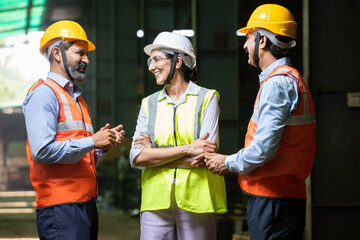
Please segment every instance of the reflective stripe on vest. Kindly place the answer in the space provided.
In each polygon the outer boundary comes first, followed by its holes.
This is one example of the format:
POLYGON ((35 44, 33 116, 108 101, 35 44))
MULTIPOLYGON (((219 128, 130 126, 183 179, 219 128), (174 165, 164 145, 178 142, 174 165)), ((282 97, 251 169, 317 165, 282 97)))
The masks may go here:
MULTIPOLYGON (((302 115, 293 115, 291 116, 289 121, 286 126, 293 126, 310 124, 315 122, 315 113, 310 113, 309 111, 309 107, 308 92, 302 79, 299 75, 287 67, 283 67, 277 68, 276 68, 274 72, 268 76, 262 84, 263 85, 266 81, 268 79, 275 76, 280 76, 285 75, 292 78, 293 79, 301 82, 302 95, 301 96, 304 102, 304 114, 302 115)), ((257 123, 258 116, 259 110, 257 103, 258 99, 258 95, 257 94, 256 101, 254 111, 252 117, 251 115, 251 120, 255 123, 257 123)))
MULTIPOLYGON (((199 213, 226 213, 226 195, 224 177, 213 174, 204 168, 195 168, 189 169, 177 168, 176 173, 176 182, 174 182, 174 168, 164 168, 160 166, 157 167, 150 167, 146 170, 142 172, 142 188, 141 211, 166 209, 170 207, 171 201, 171 189, 175 187, 175 196, 177 204, 180 208, 189 211, 199 213)), ((174 133, 177 139, 176 144, 179 145, 189 144, 199 137, 199 133, 203 114, 208 103, 214 94, 218 94, 216 91, 203 88, 199 88, 198 95, 188 95, 186 102, 178 105, 176 111, 172 104, 166 102, 165 98, 159 100, 160 91, 153 94, 143 100, 142 106, 147 117, 148 131, 149 135, 154 147, 163 148, 175 146, 174 133)))
MULTIPOLYGON (((71 164, 42 164, 35 162, 32 156, 29 141, 28 139, 26 147, 27 156, 30 167, 30 178, 33 186, 37 194, 36 203, 36 208, 41 208, 55 205, 71 203, 79 203, 88 201, 92 198, 97 196, 98 191, 94 157, 93 151, 85 154, 78 162, 71 164)), ((59 110, 57 132, 55 136, 55 141, 63 141, 88 137, 93 135, 91 121, 87 105, 80 96, 77 98, 79 102, 79 107, 76 103, 65 89, 60 87, 55 81, 49 79, 47 80, 40 80, 30 88, 28 94, 41 84, 47 85, 55 94, 59 104, 59 110)))
POLYGON ((76 130, 81 130, 85 129, 88 132, 90 132, 94 133, 93 128, 90 124, 82 122, 83 121, 68 121, 66 122, 59 122, 57 128, 57 132, 62 132, 76 130), (84 129, 84 125, 85 123, 85 127, 84 129))
MULTIPOLYGON (((154 133, 156 116, 157 112, 158 99, 160 95, 161 91, 160 91, 150 95, 149 100, 149 112, 148 129, 151 141, 153 143, 153 147, 158 147, 155 142, 155 135, 154 133)), ((200 87, 195 108, 194 120, 194 124, 195 123, 199 123, 201 116, 201 109, 205 96, 208 91, 208 89, 201 87, 200 87)), ((200 126, 199 124, 195 124, 194 127, 194 133, 195 139, 199 138, 200 130, 200 126)), ((173 145, 163 145, 159 148, 164 147, 173 147, 173 145)))
POLYGON ((269 74, 262 84, 259 90, 255 101, 253 114, 249 122, 245 139, 245 149, 250 145, 257 130, 257 123, 259 111, 259 106, 258 102, 261 89, 264 83, 272 77, 278 75, 289 77, 296 81, 300 91, 301 97, 296 110, 291 113, 290 119, 285 127, 274 158, 267 160, 263 165, 244 175, 238 175, 238 180, 242 190, 252 195, 265 197, 286 198, 306 198, 306 189, 304 180, 309 174, 312 167, 315 151, 315 114, 311 96, 307 87, 295 68, 283 65, 277 68, 269 74))
POLYGON ((47 85, 51 85, 54 89, 57 89, 57 92, 62 101, 64 110, 64 113, 66 121, 64 122, 58 122, 57 131, 58 132, 70 131, 75 130, 82 130, 84 129, 89 132, 94 133, 92 125, 89 124, 81 120, 75 121, 72 116, 69 103, 65 95, 61 92, 60 87, 60 86, 55 83, 51 82, 48 80, 44 80, 44 81, 47 85), (85 123, 85 128, 84 126, 85 123))

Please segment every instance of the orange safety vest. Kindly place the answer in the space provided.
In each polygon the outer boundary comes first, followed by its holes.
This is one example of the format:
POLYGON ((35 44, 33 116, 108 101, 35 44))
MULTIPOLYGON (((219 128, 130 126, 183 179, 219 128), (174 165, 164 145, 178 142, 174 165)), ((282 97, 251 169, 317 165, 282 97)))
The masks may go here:
MULTIPOLYGON (((93 197, 97 197, 98 191, 96 172, 95 168, 94 151, 86 154, 77 162, 72 164, 39 164, 33 160, 28 138, 26 148, 28 161, 30 166, 30 178, 33 186, 36 192, 36 208, 41 208, 54 205, 84 202, 88 201, 93 197)), ((67 91, 51 79, 43 80, 41 79, 31 87, 28 94, 41 84, 45 84, 53 90, 57 97, 60 106, 58 119, 57 132, 55 136, 55 141, 62 141, 72 139, 79 139, 94 135, 88 108, 84 100, 79 96, 78 98, 81 111, 74 100, 67 91)))
POLYGON ((289 123, 285 126, 275 157, 269 160, 262 166, 246 174, 237 176, 239 183, 242 190, 252 195, 259 196, 281 198, 297 198, 302 199, 306 198, 306 192, 305 179, 310 173, 313 163, 315 151, 315 116, 313 102, 309 91, 301 76, 296 69, 285 65, 278 67, 267 76, 260 88, 255 101, 254 110, 251 120, 249 122, 247 132, 245 139, 245 148, 249 146, 252 141, 257 128, 257 120, 259 111, 258 98, 261 88, 267 79, 273 76, 282 75, 289 77, 298 82, 299 89, 301 93, 301 98, 298 107, 291 115, 289 123))

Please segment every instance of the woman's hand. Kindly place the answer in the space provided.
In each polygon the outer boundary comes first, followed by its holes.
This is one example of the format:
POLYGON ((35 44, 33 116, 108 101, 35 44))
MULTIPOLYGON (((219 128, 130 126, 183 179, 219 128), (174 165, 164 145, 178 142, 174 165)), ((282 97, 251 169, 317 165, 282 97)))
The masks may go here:
POLYGON ((143 133, 140 133, 140 137, 135 139, 134 142, 134 148, 136 149, 144 147, 152 148, 152 145, 150 139, 148 135, 143 133))
POLYGON ((207 133, 201 137, 193 142, 194 143, 189 144, 187 149, 188 151, 188 155, 195 156, 197 156, 206 153, 215 153, 217 148, 217 145, 215 141, 204 140, 209 137, 209 133, 207 133))

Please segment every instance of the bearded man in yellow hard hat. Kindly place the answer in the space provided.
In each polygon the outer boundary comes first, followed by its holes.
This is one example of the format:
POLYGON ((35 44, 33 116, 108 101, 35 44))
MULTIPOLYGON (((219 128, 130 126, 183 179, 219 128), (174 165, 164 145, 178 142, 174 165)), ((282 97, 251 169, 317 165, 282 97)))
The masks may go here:
POLYGON ((50 61, 50 71, 46 79, 37 81, 30 89, 23 105, 28 139, 26 148, 30 169, 30 176, 32 184, 36 192, 36 220, 38 232, 40 239, 97 239, 98 231, 98 215, 95 200, 98 194, 98 187, 95 167, 101 163, 103 151, 119 146, 123 138, 124 132, 121 125, 112 128, 107 124, 94 134, 88 106, 81 96, 81 88, 76 84, 85 81, 86 77, 85 71, 89 63, 88 52, 95 50, 94 44, 89 41, 84 30, 78 23, 71 21, 59 21, 50 26, 45 32, 40 42, 40 52, 50 61))
MULTIPOLYGON (((296 42, 296 23, 290 11, 282 6, 274 4, 266 4, 258 7, 252 14, 246 26, 238 31, 246 34, 247 39, 244 45, 248 58, 248 63, 255 67, 259 67, 262 71, 259 77, 260 88, 254 104, 254 108, 245 139, 245 147, 235 154, 229 156, 212 153, 204 155, 207 168, 214 172, 222 175, 230 172, 238 173, 238 180, 241 188, 249 197, 247 208, 247 218, 251 240, 285 239, 302 240, 305 222, 306 192, 305 180, 308 176, 312 167, 315 149, 315 119, 314 108, 310 92, 298 71, 291 66, 289 57, 296 42)), ((201 165, 201 161, 199 160, 193 164, 201 165)))

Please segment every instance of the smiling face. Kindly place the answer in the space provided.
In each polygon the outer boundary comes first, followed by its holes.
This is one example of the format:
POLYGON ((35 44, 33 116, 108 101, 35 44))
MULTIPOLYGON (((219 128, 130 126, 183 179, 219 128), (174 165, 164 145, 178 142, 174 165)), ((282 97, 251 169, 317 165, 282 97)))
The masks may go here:
POLYGON ((150 57, 148 61, 149 67, 149 71, 153 73, 156 79, 156 83, 159 85, 164 85, 169 75, 171 66, 171 62, 168 58, 164 52, 157 50, 153 50, 150 55, 150 57))
POLYGON ((88 52, 88 47, 86 43, 82 41, 76 41, 66 52, 66 56, 68 63, 68 69, 72 78, 77 82, 84 82, 86 79, 86 73, 85 73, 88 63, 89 65, 88 52))

